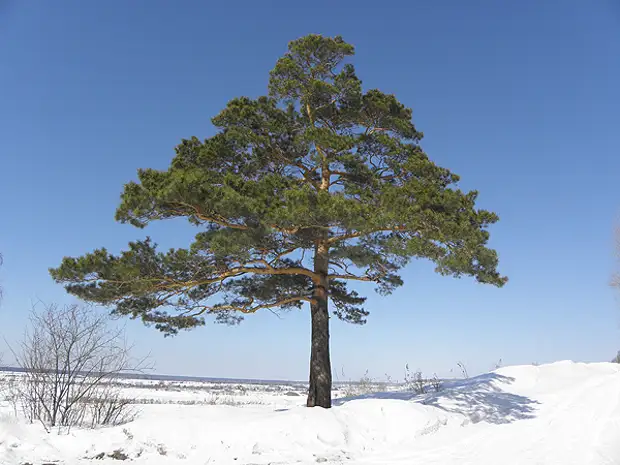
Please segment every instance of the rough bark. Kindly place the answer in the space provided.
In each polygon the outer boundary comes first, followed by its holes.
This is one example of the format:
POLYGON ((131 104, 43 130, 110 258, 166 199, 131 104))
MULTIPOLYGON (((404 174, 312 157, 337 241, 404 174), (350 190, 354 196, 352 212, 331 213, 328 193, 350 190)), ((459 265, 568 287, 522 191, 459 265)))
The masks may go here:
POLYGON ((323 242, 318 244, 315 251, 314 270, 320 277, 314 284, 313 301, 311 305, 311 322, 312 326, 309 389, 307 407, 316 407, 331 408, 331 389, 332 381, 329 340, 328 288, 329 284, 327 276, 328 272, 328 245, 323 242))

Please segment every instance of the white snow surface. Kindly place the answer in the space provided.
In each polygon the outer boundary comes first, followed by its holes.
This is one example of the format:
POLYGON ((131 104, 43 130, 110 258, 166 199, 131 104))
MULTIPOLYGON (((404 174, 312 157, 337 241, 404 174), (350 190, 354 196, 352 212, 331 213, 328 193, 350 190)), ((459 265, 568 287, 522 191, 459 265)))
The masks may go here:
MULTIPOLYGON (((403 392, 378 393, 352 399, 338 399, 331 410, 304 408, 304 396, 293 396, 253 389, 238 398, 244 405, 190 405, 168 404, 139 405, 140 415, 127 425, 90 430, 83 429, 46 433, 42 426, 18 420, 7 405, 0 412, 0 465, 83 464, 122 464, 112 458, 94 459, 99 454, 122 450, 132 463, 206 465, 234 464, 243 465, 289 464, 446 465, 514 465, 518 464, 561 465, 587 465, 620 464, 620 365, 608 363, 585 364, 564 361, 546 365, 506 367, 471 379, 446 382, 442 392, 418 396, 403 392)), ((179 398, 203 400, 209 394, 190 385, 186 391, 173 393, 179 398)), ((150 389, 127 387, 153 399, 169 399, 171 394, 150 389)))

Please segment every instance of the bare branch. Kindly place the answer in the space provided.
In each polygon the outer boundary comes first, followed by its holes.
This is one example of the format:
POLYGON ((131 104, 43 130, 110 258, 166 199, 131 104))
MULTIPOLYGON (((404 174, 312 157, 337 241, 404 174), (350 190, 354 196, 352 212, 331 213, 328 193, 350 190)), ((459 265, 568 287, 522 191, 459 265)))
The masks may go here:
POLYGON ((94 309, 75 305, 60 307, 50 304, 41 312, 33 310, 30 320, 30 326, 18 351, 13 351, 18 365, 24 372, 23 382, 16 394, 21 403, 23 412, 30 421, 39 421, 49 427, 61 426, 66 427, 86 425, 95 426, 101 422, 114 422, 123 417, 127 407, 126 402, 120 402, 118 397, 111 396, 110 385, 122 374, 128 372, 139 372, 148 368, 143 360, 135 360, 130 355, 130 347, 126 344, 122 331, 109 326, 107 316, 96 314, 94 309), (99 410, 93 410, 96 405, 99 410))

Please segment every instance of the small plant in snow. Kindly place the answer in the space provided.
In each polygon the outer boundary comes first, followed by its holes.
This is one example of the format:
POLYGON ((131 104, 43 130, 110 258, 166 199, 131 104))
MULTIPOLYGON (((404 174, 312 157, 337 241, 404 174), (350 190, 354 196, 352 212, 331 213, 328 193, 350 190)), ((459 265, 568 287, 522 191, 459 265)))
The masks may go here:
POLYGON ((469 375, 466 367, 464 363, 460 361, 457 364, 461 372, 463 378, 465 379, 469 379, 469 375))
POLYGON ((159 443, 161 444, 158 444, 156 449, 157 449, 158 454, 162 456, 167 456, 168 452, 165 446, 166 445, 159 443))
POLYGON ((443 386, 442 381, 438 378, 436 374, 434 374, 432 380, 431 378, 430 383, 432 387, 435 392, 440 392, 443 386))
MULTIPOLYGON (((357 396, 379 392, 382 392, 386 390, 386 383, 378 381, 370 376, 367 369, 363 376, 356 382, 349 381, 343 389, 345 397, 350 397, 357 396)), ((344 370, 342 374, 344 375, 344 370)))
POLYGON ((369 372, 370 371, 366 370, 363 376, 362 376, 357 384, 359 389, 363 393, 369 393, 373 391, 374 391, 375 380, 371 377, 369 376, 369 372))
POLYGON ((129 459, 128 455, 124 453, 122 449, 116 449, 111 453, 106 455, 103 451, 92 458, 98 460, 102 460, 106 458, 106 456, 114 460, 119 460, 124 461, 129 459))
POLYGON ((408 363, 405 368, 404 382, 407 390, 419 395, 427 392, 426 382, 421 371, 411 372, 408 363))
POLYGON ((121 395, 120 389, 113 386, 102 384, 97 390, 93 392, 90 399, 87 399, 88 407, 87 409, 90 414, 90 425, 92 429, 99 425, 120 425, 128 423, 134 420, 137 416, 137 412, 133 406, 135 403, 135 399, 126 398, 121 395))
POLYGON ((23 399, 21 392, 21 388, 18 380, 17 380, 15 375, 13 375, 5 387, 4 397, 11 407, 16 418, 19 416, 19 413, 24 407, 22 403, 23 399))

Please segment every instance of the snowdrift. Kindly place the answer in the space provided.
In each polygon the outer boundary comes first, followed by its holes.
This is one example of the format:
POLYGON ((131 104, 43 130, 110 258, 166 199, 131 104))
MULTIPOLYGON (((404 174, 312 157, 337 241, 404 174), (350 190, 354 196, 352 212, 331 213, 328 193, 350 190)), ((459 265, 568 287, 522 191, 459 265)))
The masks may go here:
POLYGON ((12 419, 7 411, 0 421, 0 465, 53 463, 68 464, 90 463, 103 453, 104 458, 94 463, 119 463, 107 455, 119 450, 134 462, 154 464, 313 464, 317 463, 352 464, 491 465, 530 464, 587 465, 620 464, 620 365, 607 363, 591 364, 558 362, 549 365, 508 367, 467 380, 446 382, 442 392, 419 396, 398 392, 380 393, 357 398, 339 400, 332 410, 308 409, 297 405, 276 409, 271 405, 250 405, 242 407, 199 405, 147 405, 136 420, 124 426, 94 430, 74 430, 67 434, 47 434, 40 425, 27 425, 12 419))

